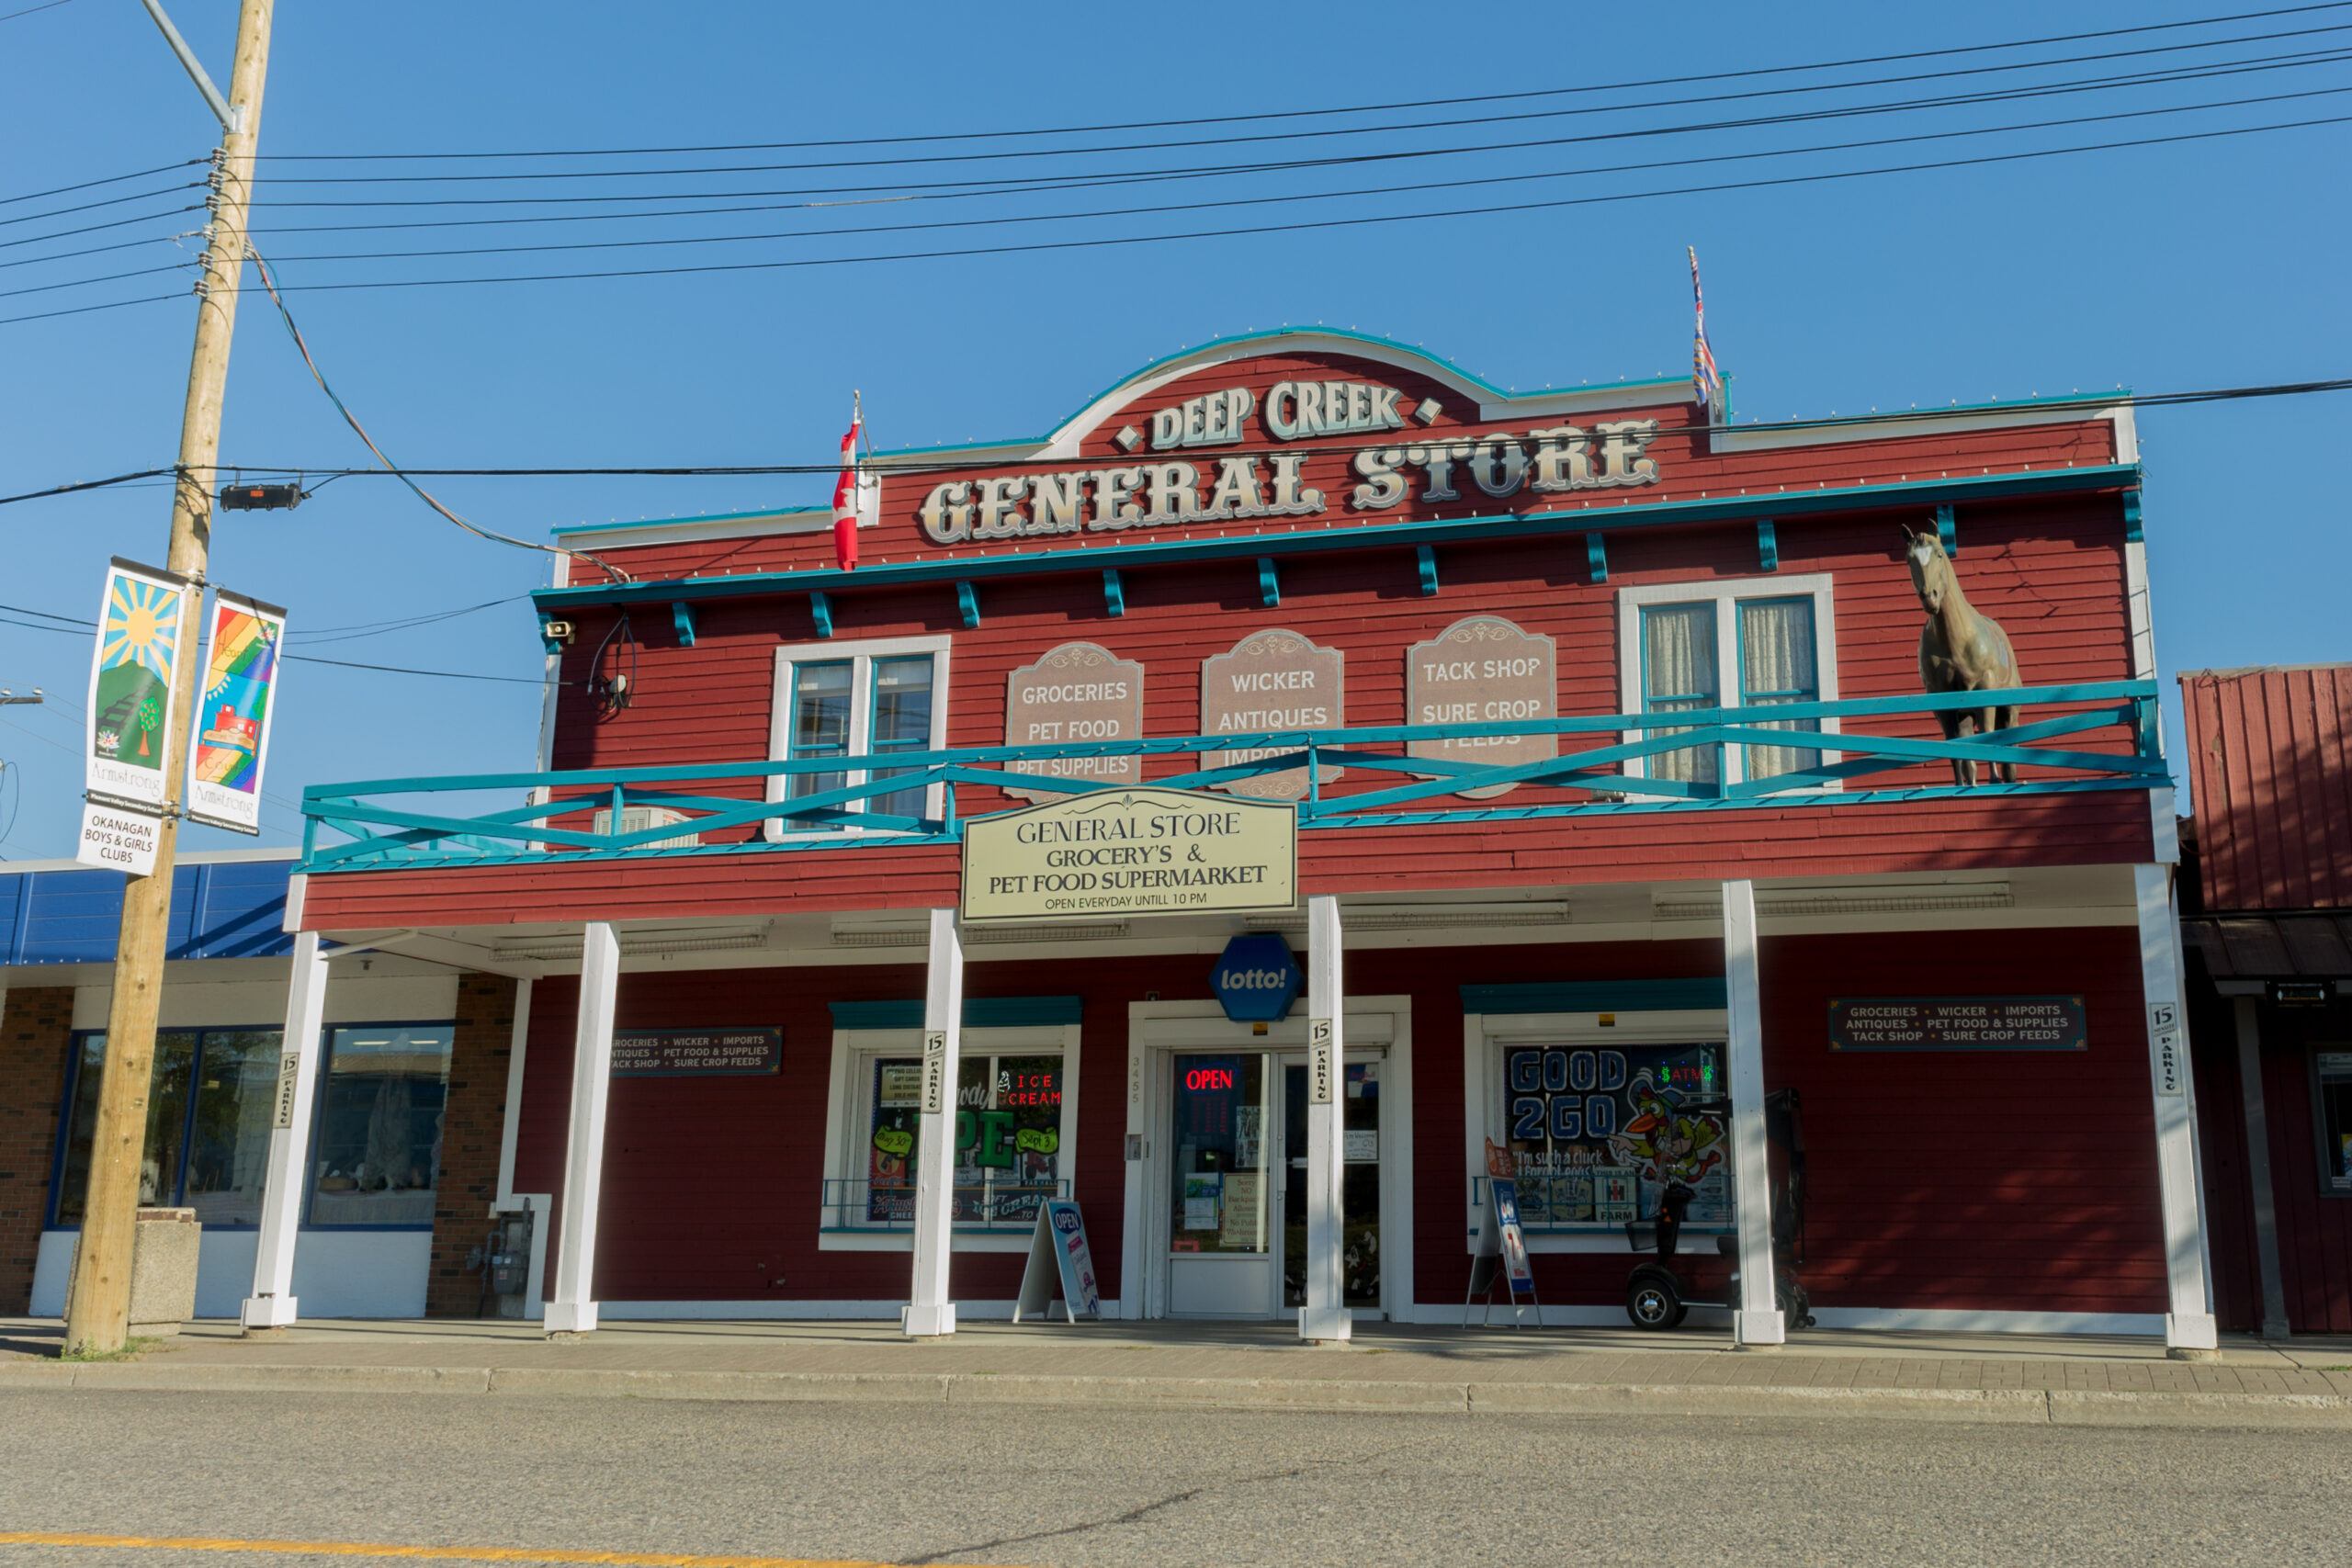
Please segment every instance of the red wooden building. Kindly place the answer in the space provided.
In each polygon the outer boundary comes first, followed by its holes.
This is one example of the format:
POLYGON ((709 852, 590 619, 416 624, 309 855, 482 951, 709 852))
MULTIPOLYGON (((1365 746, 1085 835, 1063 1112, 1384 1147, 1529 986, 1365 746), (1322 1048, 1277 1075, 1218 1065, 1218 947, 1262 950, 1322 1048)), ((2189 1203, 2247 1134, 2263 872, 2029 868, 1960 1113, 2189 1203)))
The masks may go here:
POLYGON ((2198 1075, 2207 1100, 2200 1133, 2211 1210, 2217 1306, 2224 1325, 2279 1337, 2290 1332, 2352 1332, 2352 665, 2183 672, 2181 679, 2194 808, 2185 906, 2191 1022, 2198 1075))
MULTIPOLYGON (((2180 1036, 2172 790, 2157 746, 2138 461, 2129 405, 2074 399, 1745 428, 1713 423, 1679 381, 1512 394, 1402 344, 1318 329, 1213 343, 1136 371, 1036 439, 867 456, 858 476, 855 570, 840 567, 830 513, 790 511, 572 529, 559 585, 538 595, 552 686, 539 773, 316 786, 292 926, 311 936, 517 977, 513 1201, 552 1213, 548 1322, 575 1331, 605 1315, 894 1315, 920 1333, 1010 1307, 1044 1197, 1078 1201, 1109 1313, 1281 1318, 1326 1338, 1355 1314, 1450 1322, 1495 1231, 1493 1173, 1511 1177, 1545 1323, 1617 1321, 1632 1263, 1625 1226, 1682 1192, 1691 1232, 1724 1234, 1748 1283, 1738 1332, 1775 1339, 1784 1313, 1760 1281, 1796 1271, 1824 1323, 2160 1333, 2185 1352, 2214 1343, 2180 1036), (1283 804, 1296 830, 1295 903, 1224 913, 1050 910, 1023 920, 958 917, 967 823, 1036 802, 1144 785, 1283 804), (1941 722, 1978 699, 1922 693, 1923 581, 1948 628, 2005 627, 2021 682, 2009 730, 1948 739, 1941 722), (1256 1021, 1211 984, 1231 941, 1280 937, 1306 969, 1295 1005, 1256 1021), (1769 1188, 1792 1196, 1767 1101, 1802 1101, 1805 1222, 1775 1253, 1769 1188), (1329 1104, 1308 1086, 1310 1021, 1340 1033, 1329 1104), (923 1111, 923 1075, 944 1059, 956 1113, 923 1111)), ((265 1280, 248 1315, 282 1318, 265 1280)))

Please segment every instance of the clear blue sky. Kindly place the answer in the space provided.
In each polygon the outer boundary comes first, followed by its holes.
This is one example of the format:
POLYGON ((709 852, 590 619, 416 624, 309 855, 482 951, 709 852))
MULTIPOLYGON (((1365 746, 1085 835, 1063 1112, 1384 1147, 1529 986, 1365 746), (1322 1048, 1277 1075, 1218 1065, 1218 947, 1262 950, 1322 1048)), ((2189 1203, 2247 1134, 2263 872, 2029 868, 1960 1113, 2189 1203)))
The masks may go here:
MULTIPOLYGON (((2352 372, 2344 181, 2352 125, 1972 167, 1366 227, 955 259, 510 286, 295 293, 291 300, 331 378, 391 454, 415 467, 824 462, 857 386, 879 446, 1037 433, 1148 358, 1227 332, 1318 321, 1414 341, 1506 386, 1677 373, 1688 364, 1687 243, 1704 262, 1713 339, 1744 416, 1781 417, 2122 385, 2154 391, 2324 378, 2352 372)), ((788 142, 1210 117, 1604 85, 2130 27, 2259 8, 2221 4, 1119 7, 438 3, 373 6, 284 0, 262 130, 266 154, 495 151, 788 142)), ((2345 659, 2341 395, 2144 412, 2149 527, 2162 670, 2345 659)), ((2228 76, 1810 123, 1027 196, 616 223, 290 235, 286 227, 450 216, 448 210, 290 208, 292 200, 413 198, 416 188, 292 186, 284 175, 361 173, 360 164, 267 164, 254 221, 273 255, 898 223, 1537 174, 2352 87, 2352 63, 2326 58, 2228 76)), ((284 260, 291 284, 838 254, 1479 206, 2352 115, 2352 92, 1835 153, 1250 208, 893 235, 394 263, 284 260)), ((513 685, 292 665, 277 727, 270 794, 328 780, 529 767, 537 727, 537 648, 525 603, 408 632, 312 647, 322 656, 519 678, 513 685)), ((297 629, 352 626, 521 594, 546 581, 546 558, 462 536, 387 479, 348 479, 293 513, 223 514, 214 538, 213 581, 291 607, 297 629)), ((203 156, 216 128, 136 0, 72 0, 0 22, 17 138, 0 198, 203 156)), ((171 462, 194 310, 179 299, 0 327, 0 495, 171 462)), ((2352 7, 2029 51, 2041 58, 2333 27, 2348 30, 2028 73, 1390 134, 1375 150, 1521 141, 2320 51, 2352 46, 2352 7)), ((150 484, 0 508, 0 603, 88 617, 108 555, 162 559, 169 492, 150 484)), ((438 480, 446 501, 490 527, 537 539, 554 525, 822 502, 822 478, 438 480)), ((256 289, 247 292, 231 371, 224 461, 316 468, 365 464, 256 289)), ((81 781, 67 709, 0 709, 0 857, 69 854, 81 781)), ((141 246, 0 272, 4 290, 181 260, 162 220, 5 251, 0 261, 132 237, 141 246)), ((0 624, 0 683, 82 698, 89 643, 0 624)), ((619 189, 750 190, 979 177, 971 166, 680 175, 619 189)), ((1747 91, 1821 79, 1793 76, 1388 117, 1451 118, 1747 91)), ((1329 139, 1065 161, 1098 172, 1359 147, 1329 139)), ((235 0, 173 0, 180 28, 225 83, 235 0)), ((0 299, 0 316, 184 288, 174 275, 0 299)), ((906 148, 636 159, 642 169, 876 157, 906 148)), ((172 183, 159 177, 0 209, 0 220, 172 183)), ((0 241, 168 205, 153 202, 0 227, 0 241)), ((1995 53, 1849 72, 1848 78, 1963 68, 2025 57, 1995 53)), ((1105 143, 1302 128, 1284 124, 1098 136, 1105 143)), ((271 806, 265 842, 292 839, 296 815, 271 806)), ((188 846, 247 842, 198 829, 188 846)))

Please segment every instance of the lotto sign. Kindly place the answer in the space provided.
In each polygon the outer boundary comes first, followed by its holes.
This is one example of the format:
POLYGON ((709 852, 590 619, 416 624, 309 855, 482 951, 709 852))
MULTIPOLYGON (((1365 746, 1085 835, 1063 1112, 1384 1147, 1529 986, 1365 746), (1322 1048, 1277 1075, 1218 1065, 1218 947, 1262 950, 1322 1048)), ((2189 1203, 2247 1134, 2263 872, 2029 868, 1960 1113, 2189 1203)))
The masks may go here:
POLYGON ((1211 986, 1227 1018, 1237 1021, 1272 1021, 1285 1018, 1305 980, 1286 941, 1269 932, 1237 935, 1229 940, 1211 975, 1211 986))
POLYGON ((166 738, 173 733, 175 678, 190 597, 187 579, 116 558, 108 569, 86 702, 85 789, 92 800, 155 812, 166 805, 169 782, 165 776, 166 738))

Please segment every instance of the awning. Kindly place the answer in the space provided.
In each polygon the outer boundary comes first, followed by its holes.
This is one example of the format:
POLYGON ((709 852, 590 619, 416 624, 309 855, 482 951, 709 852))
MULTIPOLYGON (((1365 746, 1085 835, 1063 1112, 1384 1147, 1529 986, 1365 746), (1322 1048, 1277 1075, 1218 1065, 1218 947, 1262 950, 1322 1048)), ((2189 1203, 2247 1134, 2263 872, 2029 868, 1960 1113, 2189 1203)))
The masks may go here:
POLYGON ((2352 914, 2318 913, 2289 916, 2241 915, 2184 919, 2185 933, 2199 945, 2210 975, 2214 980, 2246 979, 2352 977, 2352 914))

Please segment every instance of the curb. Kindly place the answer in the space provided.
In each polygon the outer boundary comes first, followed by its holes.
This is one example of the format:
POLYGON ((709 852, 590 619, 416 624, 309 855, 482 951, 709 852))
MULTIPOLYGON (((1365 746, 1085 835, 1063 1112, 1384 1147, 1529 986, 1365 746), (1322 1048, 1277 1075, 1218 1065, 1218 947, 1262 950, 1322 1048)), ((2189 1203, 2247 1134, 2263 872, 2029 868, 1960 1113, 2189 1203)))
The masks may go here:
POLYGON ((2352 1428, 2352 1395, 2016 1389, 1867 1388, 1790 1384, 1604 1384, 1405 1381, 1004 1375, 983 1373, 851 1373, 683 1371, 581 1369, 345 1367, 257 1364, 238 1366, 130 1362, 71 1364, 30 1359, 0 1364, 0 1389, 217 1393, 421 1393, 757 1402, 829 1402, 1136 1406, 1357 1412, 1380 1410, 1462 1415, 1658 1415, 1892 1418, 1936 1422, 2078 1427, 2352 1428))

